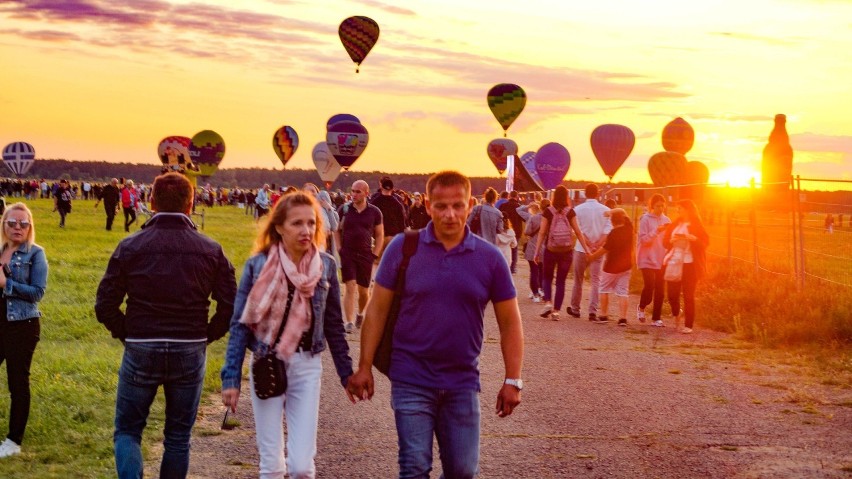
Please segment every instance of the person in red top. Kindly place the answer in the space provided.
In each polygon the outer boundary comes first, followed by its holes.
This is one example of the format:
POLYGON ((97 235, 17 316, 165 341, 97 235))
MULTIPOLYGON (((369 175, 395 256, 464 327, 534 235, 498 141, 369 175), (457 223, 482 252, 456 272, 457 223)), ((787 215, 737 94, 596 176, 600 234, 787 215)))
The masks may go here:
POLYGON ((613 228, 607 236, 604 245, 588 257, 591 262, 606 253, 606 258, 602 268, 599 290, 601 301, 601 310, 603 314, 598 316, 597 323, 602 324, 608 322, 608 310, 610 294, 614 294, 618 297, 619 315, 618 326, 627 326, 627 318, 630 276, 632 268, 633 248, 633 227, 625 211, 619 207, 603 212, 603 215, 610 217, 613 228))
POLYGON ((132 180, 127 180, 121 191, 121 201, 125 219, 125 231, 130 232, 129 227, 137 220, 136 215, 136 211, 139 199, 132 180))

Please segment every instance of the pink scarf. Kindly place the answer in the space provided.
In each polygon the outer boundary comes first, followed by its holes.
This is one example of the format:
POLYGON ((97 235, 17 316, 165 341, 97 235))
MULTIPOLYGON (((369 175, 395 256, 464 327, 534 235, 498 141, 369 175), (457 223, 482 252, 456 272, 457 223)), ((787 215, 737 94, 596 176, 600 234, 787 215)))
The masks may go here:
POLYGON ((320 255, 314 246, 302 256, 299 265, 295 265, 279 243, 270 248, 267 260, 249 294, 240 322, 248 326, 254 333, 256 338, 271 346, 275 341, 274 336, 280 327, 288 297, 287 277, 295 285, 295 291, 286 325, 276 348, 277 356, 283 360, 289 359, 295 351, 303 333, 310 328, 311 314, 311 301, 315 288, 323 273, 323 265, 320 255))

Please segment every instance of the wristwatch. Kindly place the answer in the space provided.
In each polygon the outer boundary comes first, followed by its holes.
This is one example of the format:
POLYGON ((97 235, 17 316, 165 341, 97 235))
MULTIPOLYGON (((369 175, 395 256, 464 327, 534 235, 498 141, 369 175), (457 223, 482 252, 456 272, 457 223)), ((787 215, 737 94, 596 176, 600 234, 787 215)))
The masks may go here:
POLYGON ((519 378, 520 379, 512 379, 508 378, 504 380, 504 384, 510 385, 516 387, 520 392, 523 388, 523 380, 519 378))

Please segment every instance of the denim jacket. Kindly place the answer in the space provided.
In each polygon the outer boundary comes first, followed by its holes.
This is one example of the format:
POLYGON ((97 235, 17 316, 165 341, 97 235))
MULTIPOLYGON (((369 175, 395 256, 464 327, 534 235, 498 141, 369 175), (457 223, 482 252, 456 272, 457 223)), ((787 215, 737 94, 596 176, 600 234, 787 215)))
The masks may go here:
MULTIPOLYGON (((341 384, 345 386, 348 379, 353 373, 352 364, 346 339, 342 316, 340 297, 340 288, 337 275, 337 265, 333 257, 325 253, 320 253, 323 264, 323 276, 317 284, 312 300, 314 329, 311 352, 315 355, 323 351, 327 340, 341 384)), ((264 354, 270 349, 268 345, 256 339, 252 331, 240 321, 249 294, 267 260, 266 254, 260 253, 249 258, 245 265, 235 300, 234 311, 230 324, 230 333, 225 360, 221 373, 222 389, 240 388, 243 362, 247 348, 256 354, 264 354)))
POLYGON ((28 246, 25 242, 14 252, 9 264, 12 272, 11 276, 7 278, 3 294, 6 299, 8 321, 16 321, 42 317, 38 307, 38 303, 43 297, 47 283, 48 269, 48 264, 43 248, 35 244, 28 246))

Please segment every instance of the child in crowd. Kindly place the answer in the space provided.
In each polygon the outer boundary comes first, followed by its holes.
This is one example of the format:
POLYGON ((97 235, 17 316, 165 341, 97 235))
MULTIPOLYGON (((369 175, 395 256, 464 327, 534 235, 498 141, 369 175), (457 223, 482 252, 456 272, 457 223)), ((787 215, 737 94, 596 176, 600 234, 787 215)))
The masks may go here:
POLYGON ((614 294, 618 299, 619 326, 626 326, 629 294, 629 286, 633 257, 633 227, 625 211, 619 207, 603 212, 604 216, 609 216, 614 229, 609 233, 603 247, 589 256, 590 262, 605 254, 606 258, 603 265, 600 282, 601 312, 597 319, 598 323, 608 323, 608 310, 610 296, 614 294))

